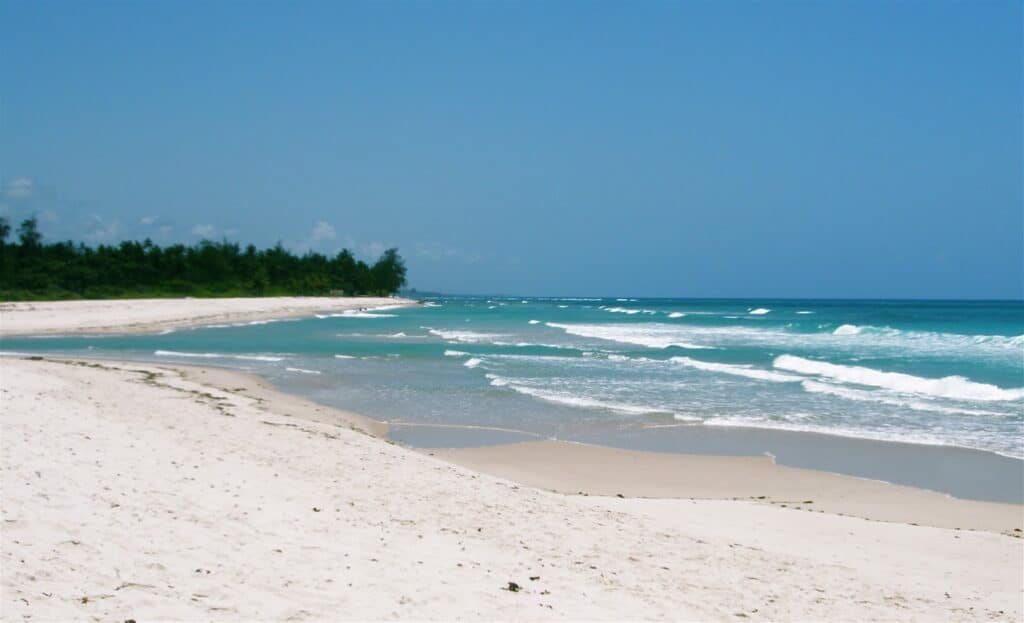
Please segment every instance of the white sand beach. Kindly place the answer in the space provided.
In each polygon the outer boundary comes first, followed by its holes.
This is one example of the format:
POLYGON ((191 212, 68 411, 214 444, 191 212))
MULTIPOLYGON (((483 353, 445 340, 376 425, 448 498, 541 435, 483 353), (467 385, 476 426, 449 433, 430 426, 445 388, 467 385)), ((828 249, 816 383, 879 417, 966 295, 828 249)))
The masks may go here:
MULTIPOLYGON (((798 495, 794 505, 746 500, 633 497, 660 493, 627 481, 593 482, 588 496, 553 492, 552 480, 503 464, 502 451, 521 457, 524 448, 450 456, 462 466, 385 441, 379 423, 280 393, 244 373, 190 367, 48 358, 0 357, 0 424, 2 428, 1 608, 3 620, 356 620, 379 619, 452 620, 1021 620, 1024 579, 1024 544, 1013 518, 1024 521, 1020 506, 965 502, 904 488, 848 487, 832 498, 821 484, 852 480, 803 470, 777 472, 765 483, 776 496, 803 494, 799 481, 823 498, 809 505, 798 495), (861 515, 927 502, 924 513, 954 513, 933 525, 912 525, 923 510, 869 519, 835 514, 859 499, 861 515)), ((60 321, 21 321, 34 330, 95 330, 94 316, 55 313, 60 321)), ((707 470, 705 481, 714 481, 717 468, 764 471, 764 461, 737 459, 707 470)), ((735 473, 718 492, 710 485, 701 497, 738 497, 735 473)), ((532 447, 537 464, 557 469, 542 447, 532 447)), ((596 459, 561 453, 576 464, 596 459)))
POLYGON ((262 298, 205 298, 44 301, 0 303, 0 336, 51 335, 78 333, 144 333, 197 325, 247 322, 305 316, 320 312, 334 313, 376 307, 415 304, 412 300, 389 297, 266 297, 262 298))

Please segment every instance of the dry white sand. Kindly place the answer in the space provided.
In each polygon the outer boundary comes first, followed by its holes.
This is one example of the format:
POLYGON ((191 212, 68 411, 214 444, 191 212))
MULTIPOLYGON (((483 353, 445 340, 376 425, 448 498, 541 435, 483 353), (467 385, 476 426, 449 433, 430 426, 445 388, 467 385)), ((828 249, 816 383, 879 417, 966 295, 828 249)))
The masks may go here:
MULTIPOLYGON (((38 361, 0 358, 2 446, 2 620, 121 620, 442 619, 989 620, 1021 620, 1023 540, 1004 534, 888 523, 744 502, 628 499, 563 495, 520 486, 396 446, 351 429, 346 414, 319 407, 305 417, 288 417, 268 392, 257 397, 184 378, 178 370, 156 365, 38 361)), ((244 389, 248 377, 237 375, 226 388, 244 389)))
POLYGON ((301 316, 310 316, 317 312, 340 312, 348 310, 415 303, 407 299, 374 297, 264 297, 260 298, 200 298, 97 300, 0 303, 0 336, 29 335, 49 335, 79 333, 130 333, 153 332, 181 327, 208 324, 246 322, 301 316))

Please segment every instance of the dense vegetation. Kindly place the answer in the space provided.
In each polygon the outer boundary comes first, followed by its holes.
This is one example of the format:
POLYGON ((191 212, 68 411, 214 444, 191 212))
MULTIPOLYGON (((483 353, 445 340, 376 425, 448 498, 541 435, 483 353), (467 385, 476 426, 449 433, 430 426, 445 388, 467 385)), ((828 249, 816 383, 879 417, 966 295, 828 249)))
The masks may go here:
POLYGON ((125 241, 117 245, 92 247, 71 242, 44 243, 34 218, 23 221, 17 231, 17 241, 8 243, 12 228, 6 219, 0 218, 0 300, 136 297, 205 296, 338 295, 386 295, 394 293, 405 284, 406 268, 396 249, 389 249, 372 265, 356 259, 350 251, 343 250, 333 257, 311 252, 297 256, 279 245, 262 251, 251 244, 242 249, 237 243, 204 241, 191 246, 180 244, 162 247, 150 241, 125 241))

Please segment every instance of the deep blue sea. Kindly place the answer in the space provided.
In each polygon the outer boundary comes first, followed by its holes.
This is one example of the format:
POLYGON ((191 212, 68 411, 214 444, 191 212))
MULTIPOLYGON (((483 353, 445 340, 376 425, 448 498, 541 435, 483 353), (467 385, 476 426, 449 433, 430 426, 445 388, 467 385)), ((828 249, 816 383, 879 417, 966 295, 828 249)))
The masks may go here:
POLYGON ((572 440, 600 431, 673 426, 744 427, 820 432, 860 438, 967 447, 1024 459, 1024 305, 1020 302, 932 302, 801 300, 697 300, 685 299, 436 297, 419 306, 322 315, 310 318, 180 330, 157 335, 5 339, 0 344, 4 351, 60 352, 221 365, 256 371, 284 388, 391 423, 455 425, 516 431, 529 436, 572 440))

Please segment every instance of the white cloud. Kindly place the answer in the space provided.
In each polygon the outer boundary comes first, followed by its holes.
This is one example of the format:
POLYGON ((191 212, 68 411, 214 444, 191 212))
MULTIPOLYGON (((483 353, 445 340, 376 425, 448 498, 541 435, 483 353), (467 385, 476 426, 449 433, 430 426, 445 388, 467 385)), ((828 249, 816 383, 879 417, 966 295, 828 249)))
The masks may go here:
POLYGON ((210 239, 214 236, 216 229, 212 224, 197 224, 191 229, 191 233, 196 236, 206 239, 210 239))
POLYGON ((330 224, 325 221, 317 221, 314 226, 308 237, 295 245, 298 251, 307 251, 315 249, 324 249, 326 243, 337 240, 337 234, 335 228, 330 224))
POLYGON ((387 246, 379 242, 372 242, 365 245, 364 244, 361 250, 365 256, 375 259, 381 255, 387 248, 387 246))
POLYGON ((476 263, 481 261, 485 258, 477 253, 471 252, 461 249, 437 243, 418 243, 414 249, 414 255, 419 258, 429 261, 452 261, 466 263, 476 263))
POLYGON ((35 190, 35 186, 32 179, 25 177, 20 177, 8 181, 5 187, 4 193, 6 197, 17 199, 24 199, 32 196, 35 190))
POLYGON ((146 216, 141 218, 139 222, 141 225, 150 226, 156 222, 157 218, 156 216, 146 216))
POLYGON ((86 242, 94 243, 116 242, 121 231, 121 224, 117 219, 107 220, 95 213, 89 215, 83 236, 86 242))
POLYGON ((318 221, 314 227, 311 234, 311 241, 315 243, 330 240, 334 240, 337 236, 334 227, 330 224, 324 221, 318 221))
POLYGON ((61 220, 59 215, 51 210, 47 209, 42 211, 38 215, 38 219, 40 223, 47 224, 56 224, 61 220))

